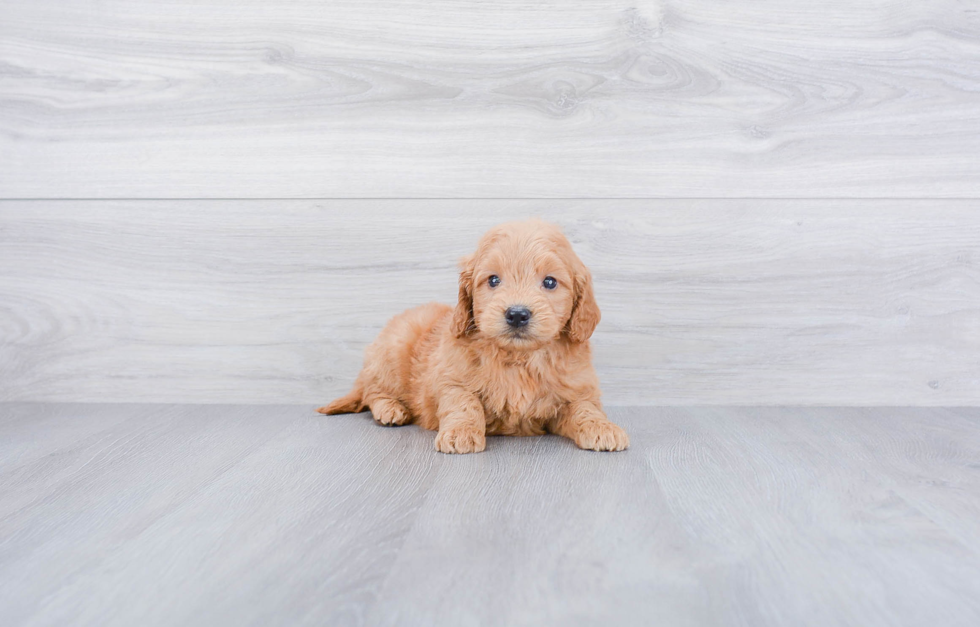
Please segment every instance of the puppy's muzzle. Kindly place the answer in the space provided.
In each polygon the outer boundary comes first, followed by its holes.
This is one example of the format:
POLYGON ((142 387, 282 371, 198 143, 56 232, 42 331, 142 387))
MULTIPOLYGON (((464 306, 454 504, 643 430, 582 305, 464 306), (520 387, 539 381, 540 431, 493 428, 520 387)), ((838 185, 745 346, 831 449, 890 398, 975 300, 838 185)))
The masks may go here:
POLYGON ((532 313, 527 307, 521 306, 512 306, 507 309, 504 316, 507 323, 510 327, 516 330, 528 326, 532 313))

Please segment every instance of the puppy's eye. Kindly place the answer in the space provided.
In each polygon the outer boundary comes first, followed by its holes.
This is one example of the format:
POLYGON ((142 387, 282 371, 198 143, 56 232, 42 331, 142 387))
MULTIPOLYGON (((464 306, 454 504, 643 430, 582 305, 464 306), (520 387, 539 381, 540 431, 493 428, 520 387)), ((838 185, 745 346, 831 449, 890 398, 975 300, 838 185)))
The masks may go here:
POLYGON ((555 289, 558 284, 557 280, 554 277, 548 276, 543 280, 543 285, 546 289, 551 290, 555 289))
POLYGON ((493 288, 498 286, 500 283, 500 278, 496 275, 491 275, 488 279, 488 283, 489 287, 493 288))

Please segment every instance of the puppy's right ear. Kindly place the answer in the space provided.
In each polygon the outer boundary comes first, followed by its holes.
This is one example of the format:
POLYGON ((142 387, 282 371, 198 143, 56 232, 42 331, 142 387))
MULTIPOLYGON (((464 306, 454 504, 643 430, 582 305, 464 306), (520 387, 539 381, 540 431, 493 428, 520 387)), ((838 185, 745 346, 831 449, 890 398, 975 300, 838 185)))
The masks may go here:
POLYGON ((475 329, 472 294, 474 265, 474 256, 470 255, 461 259, 460 264, 461 269, 459 277, 458 300, 452 319, 452 329, 455 337, 461 338, 469 332, 475 329))

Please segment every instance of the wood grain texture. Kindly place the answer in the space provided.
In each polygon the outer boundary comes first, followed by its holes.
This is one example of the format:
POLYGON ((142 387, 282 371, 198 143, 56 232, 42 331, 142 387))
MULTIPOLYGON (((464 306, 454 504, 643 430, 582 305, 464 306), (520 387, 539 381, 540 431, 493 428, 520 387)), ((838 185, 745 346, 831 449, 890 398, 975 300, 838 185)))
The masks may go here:
MULTIPOLYGON (((386 565, 410 526, 435 455, 420 458, 416 470, 393 472, 404 452, 405 438, 419 433, 363 429, 366 420, 335 424, 315 419, 311 408, 226 406, 196 410, 126 406, 132 419, 123 429, 107 429, 86 441, 67 443, 55 454, 0 475, 0 583, 0 613, 8 624, 103 624, 107 622, 153 624, 292 624, 314 620, 319 624, 351 624, 373 600, 371 582, 386 576, 386 565), (85 464, 67 468, 64 460, 84 458, 85 464), (93 595, 109 601, 109 606, 89 603, 93 595), (351 544, 352 533, 365 539, 363 543, 351 544), (274 552, 247 548, 276 546, 274 552)), ((41 407, 40 414, 59 412, 68 431, 79 418, 74 410, 41 407)), ((38 421, 37 439, 63 439, 57 427, 38 421)))
POLYGON ((394 625, 589 625, 861 625, 973 627, 980 619, 980 488, 975 461, 980 455, 980 410, 936 408, 613 408, 610 415, 631 432, 632 447, 621 454, 585 453, 559 437, 491 438, 486 453, 456 457, 437 454, 430 431, 376 426, 366 415, 323 418, 299 406, 184 406, 0 404, 6 421, 35 426, 35 438, 50 453, 0 468, 0 613, 6 625, 394 625), (74 437, 79 419, 104 425, 82 440, 74 437))
POLYGON ((973 3, 960 0, 801 3, 794 0, 769 0, 732 6, 714 1, 582 0, 575 3, 465 0, 288 2, 105 0, 84 2, 4 0, 0 10, 0 198, 519 197, 977 197, 980 188, 980 15, 973 3))
POLYGON ((455 302, 457 258, 471 251, 484 228, 508 219, 538 215, 560 222, 594 275, 603 319, 592 341, 606 400, 613 404, 729 404, 980 405, 980 204, 976 201, 432 201, 184 201, 0 202, 0 400, 45 401, 320 403, 347 391, 359 369, 364 349, 390 317, 408 307, 434 300, 455 302))

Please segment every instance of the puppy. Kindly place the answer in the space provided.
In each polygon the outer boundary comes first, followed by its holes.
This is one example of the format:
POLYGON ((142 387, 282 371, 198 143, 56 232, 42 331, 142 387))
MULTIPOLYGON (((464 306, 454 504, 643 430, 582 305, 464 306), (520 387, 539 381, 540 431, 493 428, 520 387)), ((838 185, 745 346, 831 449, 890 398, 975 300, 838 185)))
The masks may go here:
POLYGON ((462 259, 456 308, 434 303, 410 309, 392 319, 367 349, 363 368, 350 393, 317 410, 324 414, 354 413, 369 407, 376 421, 384 425, 416 424, 437 432, 434 448, 444 453, 471 453, 485 450, 486 435, 537 435, 551 432, 569 438, 580 448, 601 451, 622 451, 630 444, 625 430, 608 420, 601 407, 598 380, 591 362, 589 339, 600 319, 590 274, 558 227, 538 220, 500 225, 483 236, 475 253, 462 259))

